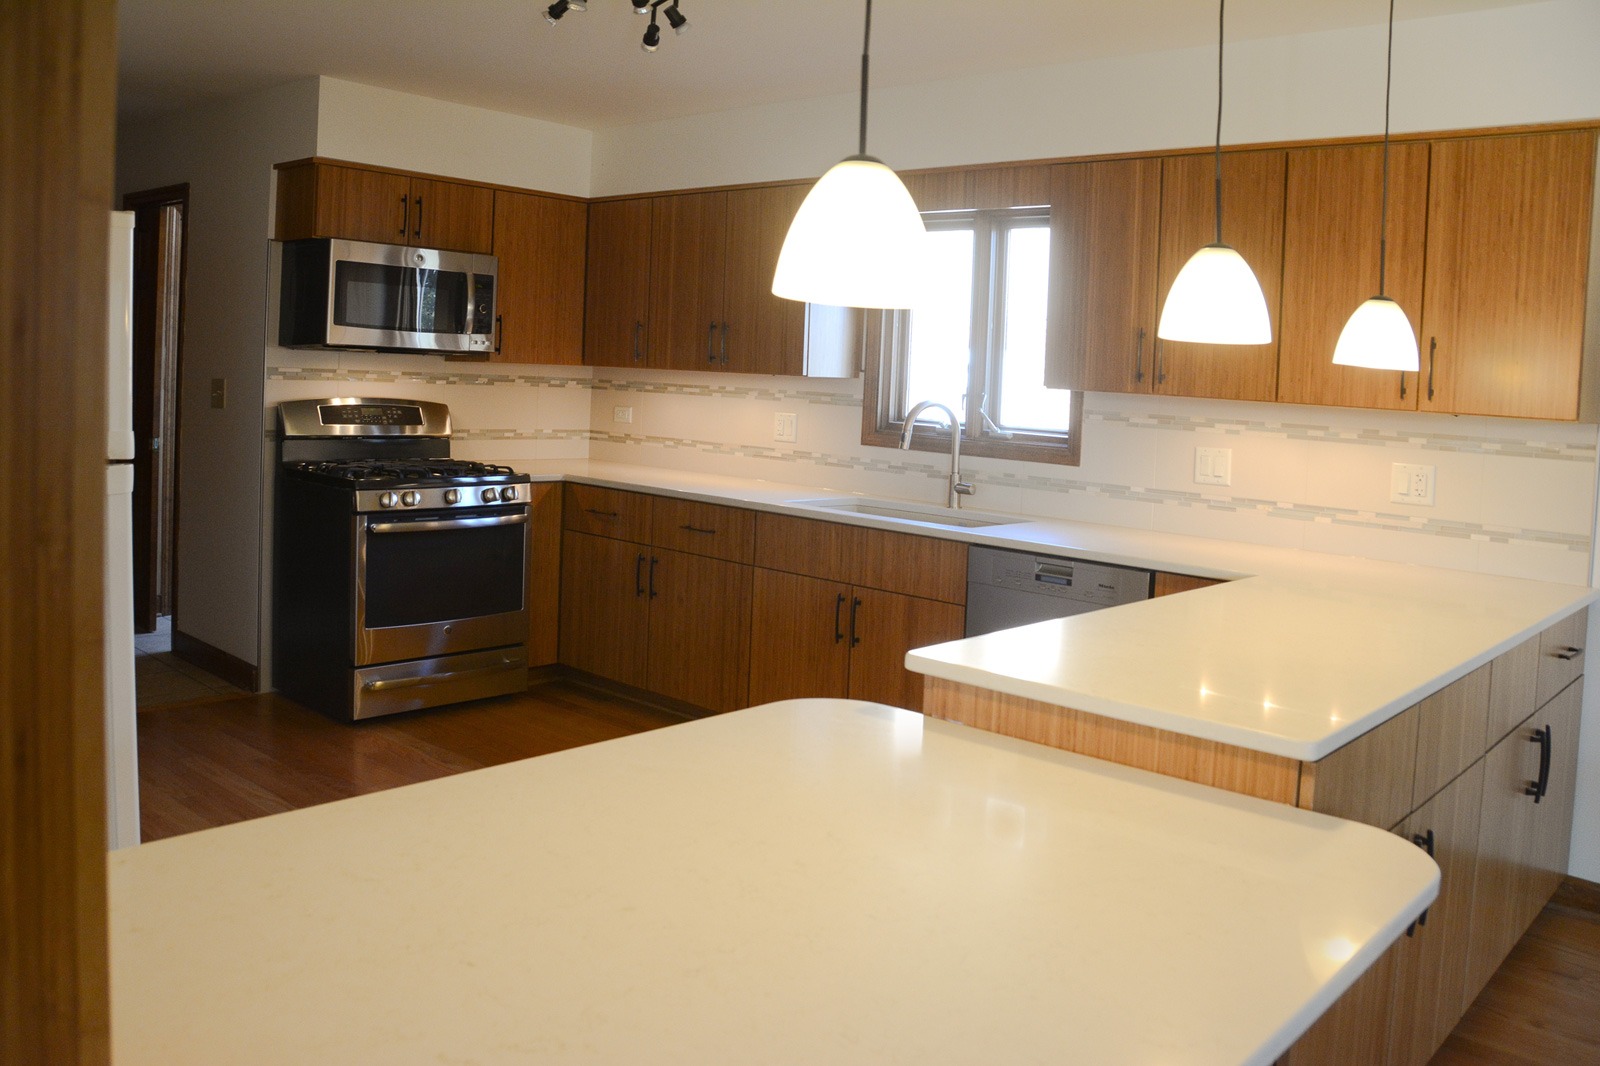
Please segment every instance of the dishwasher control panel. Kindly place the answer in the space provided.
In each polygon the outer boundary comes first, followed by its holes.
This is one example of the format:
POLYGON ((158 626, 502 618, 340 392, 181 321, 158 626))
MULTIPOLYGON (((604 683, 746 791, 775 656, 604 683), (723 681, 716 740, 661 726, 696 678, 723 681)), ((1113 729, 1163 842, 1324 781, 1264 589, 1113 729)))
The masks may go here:
POLYGON ((967 636, 972 636, 1052 618, 1063 617, 1150 598, 1154 574, 1147 570, 982 546, 969 548, 967 636))

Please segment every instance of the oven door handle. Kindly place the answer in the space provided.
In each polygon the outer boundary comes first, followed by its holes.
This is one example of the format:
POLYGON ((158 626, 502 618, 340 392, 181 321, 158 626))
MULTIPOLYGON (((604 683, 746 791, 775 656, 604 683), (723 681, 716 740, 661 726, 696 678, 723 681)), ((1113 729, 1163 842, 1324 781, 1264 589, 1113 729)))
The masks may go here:
POLYGON ((518 661, 510 658, 504 658, 500 664, 464 670, 386 679, 377 679, 364 683, 363 689, 369 691, 385 691, 433 684, 439 682, 502 672, 507 668, 519 665, 518 661))
POLYGON ((376 533, 418 532, 483 528, 497 526, 528 524, 527 514, 508 514, 504 515, 434 520, 384 522, 370 522, 366 527, 368 532, 376 533))

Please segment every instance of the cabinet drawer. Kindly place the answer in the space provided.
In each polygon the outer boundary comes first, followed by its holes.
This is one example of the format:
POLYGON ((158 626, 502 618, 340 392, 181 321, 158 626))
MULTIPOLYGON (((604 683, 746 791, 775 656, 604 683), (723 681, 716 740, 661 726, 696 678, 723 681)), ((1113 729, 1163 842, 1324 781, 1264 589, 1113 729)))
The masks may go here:
POLYGON ((657 547, 748 564, 752 560, 754 548, 754 512, 714 504, 657 496, 652 502, 651 544, 657 547))
POLYGON ((1301 788, 1298 806, 1386 829, 1393 827, 1410 812, 1420 715, 1415 705, 1315 763, 1302 764, 1301 788))
POLYGON ((1423 700, 1411 712, 1418 717, 1415 770, 1410 806, 1420 807, 1480 757, 1484 752, 1493 663, 1484 665, 1423 700))
POLYGON ((825 521, 762 513, 756 515, 755 564, 761 567, 963 605, 965 601, 967 546, 963 543, 825 521))
POLYGON ((1497 657, 1491 664, 1490 702, 1484 750, 1491 748, 1536 709, 1535 698, 1540 660, 1541 635, 1535 635, 1497 657))
POLYGON ((1585 609, 1547 628, 1539 637, 1539 660, 1535 707, 1541 707, 1560 692, 1574 679, 1584 673, 1584 647, 1586 642, 1588 610, 1585 609))
POLYGON ((651 497, 640 493, 569 483, 566 487, 563 509, 563 523, 566 530, 648 544, 650 533, 651 497))

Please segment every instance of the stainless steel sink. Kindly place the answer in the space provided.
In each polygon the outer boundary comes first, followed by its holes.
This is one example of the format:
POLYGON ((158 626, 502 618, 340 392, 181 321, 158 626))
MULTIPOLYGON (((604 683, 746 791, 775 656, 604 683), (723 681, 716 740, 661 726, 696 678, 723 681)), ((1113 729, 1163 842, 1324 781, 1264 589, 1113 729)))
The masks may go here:
POLYGON ((957 528, 979 528, 1020 523, 1027 519, 934 507, 926 507, 912 503, 855 497, 791 501, 794 506, 813 508, 838 513, 860 514, 902 522, 957 528))

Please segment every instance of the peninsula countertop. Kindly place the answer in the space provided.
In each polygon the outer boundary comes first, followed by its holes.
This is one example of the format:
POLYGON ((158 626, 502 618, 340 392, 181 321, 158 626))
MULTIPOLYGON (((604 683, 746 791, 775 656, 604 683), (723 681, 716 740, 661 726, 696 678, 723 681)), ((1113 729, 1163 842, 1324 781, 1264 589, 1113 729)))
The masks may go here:
POLYGON ((1597 598, 1587 587, 1063 520, 997 515, 1004 523, 970 529, 900 521, 817 506, 819 500, 852 498, 849 492, 643 466, 577 461, 519 464, 539 479, 564 479, 1048 554, 1224 579, 1213 587, 912 651, 907 668, 935 677, 1294 759, 1318 760, 1597 598))
POLYGON ((677 725, 640 735, 113 852, 109 872, 113 1059, 123 1066, 176 1063, 703 1062, 1038 1062, 1271 1064, 1436 897, 1439 870, 1417 847, 1376 829, 1097 761, 887 707, 842 700, 796 700, 677 725))

